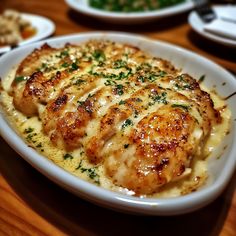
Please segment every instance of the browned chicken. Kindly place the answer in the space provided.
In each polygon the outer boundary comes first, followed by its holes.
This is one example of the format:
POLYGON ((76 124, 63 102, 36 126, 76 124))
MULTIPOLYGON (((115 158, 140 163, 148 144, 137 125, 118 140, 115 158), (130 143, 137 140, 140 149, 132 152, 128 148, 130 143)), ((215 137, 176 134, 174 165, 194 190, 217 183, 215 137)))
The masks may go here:
POLYGON ((106 41, 92 41, 79 45, 70 45, 57 49, 44 45, 41 49, 37 49, 20 64, 13 82, 11 93, 14 99, 14 106, 27 116, 39 116, 42 122, 43 132, 50 137, 52 143, 60 149, 71 151, 82 147, 89 162, 96 165, 103 164, 108 177, 112 179, 114 184, 134 191, 137 195, 156 193, 161 186, 184 177, 191 173, 191 162, 195 156, 201 155, 204 144, 210 133, 213 125, 222 121, 219 112, 215 110, 209 94, 201 90, 197 81, 187 74, 183 74, 172 66, 170 62, 146 54, 138 48, 128 45, 106 41))

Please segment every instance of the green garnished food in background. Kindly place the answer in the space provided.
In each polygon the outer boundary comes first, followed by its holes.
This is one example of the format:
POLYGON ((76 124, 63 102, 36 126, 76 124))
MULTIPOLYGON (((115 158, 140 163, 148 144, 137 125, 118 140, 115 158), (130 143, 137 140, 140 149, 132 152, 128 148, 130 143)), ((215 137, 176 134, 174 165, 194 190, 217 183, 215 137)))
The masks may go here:
POLYGON ((163 8, 181 3, 187 0, 89 0, 89 3, 91 7, 108 11, 119 12, 135 12, 150 11, 163 8))

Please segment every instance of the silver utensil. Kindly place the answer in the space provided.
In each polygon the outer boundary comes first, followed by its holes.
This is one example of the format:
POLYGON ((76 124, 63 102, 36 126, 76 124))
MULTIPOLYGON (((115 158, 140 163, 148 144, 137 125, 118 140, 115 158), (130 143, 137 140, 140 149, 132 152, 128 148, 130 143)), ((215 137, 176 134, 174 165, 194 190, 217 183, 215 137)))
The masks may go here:
POLYGON ((207 0, 193 0, 195 7, 195 9, 197 13, 203 22, 208 23, 209 23, 215 19, 217 18, 217 16, 215 12, 210 5, 209 1, 207 0))

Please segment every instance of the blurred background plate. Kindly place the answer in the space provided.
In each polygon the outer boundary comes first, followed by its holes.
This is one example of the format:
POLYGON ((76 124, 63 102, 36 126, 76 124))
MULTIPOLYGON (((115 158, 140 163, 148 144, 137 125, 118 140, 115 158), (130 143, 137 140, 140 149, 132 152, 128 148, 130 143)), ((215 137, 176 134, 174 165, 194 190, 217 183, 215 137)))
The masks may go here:
MULTIPOLYGON (((36 30, 36 34, 31 37, 19 43, 18 46, 20 46, 33 42, 40 40, 49 36, 53 34, 55 30, 55 26, 53 22, 50 19, 37 15, 22 13, 21 15, 23 19, 24 19, 30 22, 33 28, 34 27, 36 30)), ((1 47, 0 45, 0 54, 7 52, 11 50, 11 47, 9 46, 5 46, 1 47)))
MULTIPOLYGON (((189 23, 193 29, 195 31, 201 35, 202 36, 208 39, 227 46, 236 47, 236 40, 213 34, 204 30, 204 25, 207 24, 203 22, 200 18, 196 12, 197 11, 193 11, 189 14, 188 21, 189 23)), ((224 9, 225 10, 229 7, 234 7, 235 11, 235 15, 236 13, 236 6, 227 5, 225 6, 217 6, 213 7, 213 8, 217 15, 220 15, 224 13, 224 9)))
POLYGON ((131 13, 115 12, 105 11, 93 8, 94 7, 89 6, 88 0, 65 0, 65 1, 71 8, 80 13, 100 19, 112 23, 118 23, 129 24, 142 23, 154 20, 160 18, 166 17, 185 12, 193 8, 193 2, 190 0, 185 0, 185 2, 172 6, 156 10, 143 12, 129 12, 131 13))

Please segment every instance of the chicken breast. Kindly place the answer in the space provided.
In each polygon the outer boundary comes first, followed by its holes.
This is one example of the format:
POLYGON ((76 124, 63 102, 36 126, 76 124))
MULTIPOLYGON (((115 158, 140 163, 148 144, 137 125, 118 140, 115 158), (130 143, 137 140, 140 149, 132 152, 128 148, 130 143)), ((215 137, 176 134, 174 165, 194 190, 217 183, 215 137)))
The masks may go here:
POLYGON ((219 112, 215 109, 209 94, 202 90, 196 80, 187 74, 183 74, 168 61, 148 55, 138 48, 129 45, 107 41, 99 41, 93 40, 80 45, 67 45, 58 49, 45 45, 31 53, 18 67, 15 79, 12 84, 11 93, 15 107, 27 116, 37 116, 41 119, 43 131, 55 146, 66 151, 71 151, 82 147, 89 162, 95 165, 103 164, 107 177, 111 179, 115 185, 123 187, 133 191, 138 195, 156 193, 161 186, 185 177, 191 172, 192 160, 202 154, 203 147, 211 132, 213 125, 222 122, 219 112))

